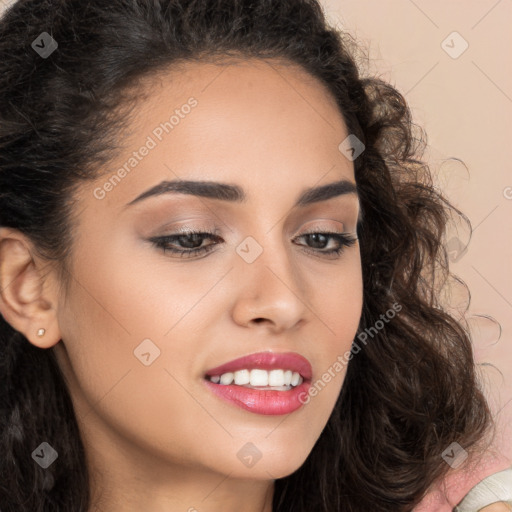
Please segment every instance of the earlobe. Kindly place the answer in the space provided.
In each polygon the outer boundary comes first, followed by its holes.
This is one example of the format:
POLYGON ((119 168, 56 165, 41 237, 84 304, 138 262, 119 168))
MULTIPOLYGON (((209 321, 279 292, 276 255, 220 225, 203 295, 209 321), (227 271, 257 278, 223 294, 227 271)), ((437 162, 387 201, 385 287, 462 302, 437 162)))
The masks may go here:
POLYGON ((60 341, 60 335, 57 324, 55 311, 56 297, 51 296, 46 290, 50 287, 45 286, 48 273, 43 271, 44 263, 34 256, 33 246, 26 236, 15 229, 0 227, 0 312, 6 321, 15 329, 23 334, 29 342, 40 348, 49 348, 60 341))

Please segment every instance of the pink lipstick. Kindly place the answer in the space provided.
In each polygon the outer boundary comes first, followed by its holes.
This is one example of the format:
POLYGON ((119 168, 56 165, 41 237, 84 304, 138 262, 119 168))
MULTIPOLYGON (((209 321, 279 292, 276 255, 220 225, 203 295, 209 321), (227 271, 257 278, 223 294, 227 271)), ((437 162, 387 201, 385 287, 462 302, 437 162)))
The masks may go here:
POLYGON ((288 414, 300 408, 303 404, 302 399, 306 396, 311 383, 312 373, 312 367, 308 360, 299 354, 291 352, 284 353, 266 352, 262 352, 245 356, 208 370, 204 376, 205 385, 217 396, 237 406, 254 413, 268 415, 277 415, 288 414))

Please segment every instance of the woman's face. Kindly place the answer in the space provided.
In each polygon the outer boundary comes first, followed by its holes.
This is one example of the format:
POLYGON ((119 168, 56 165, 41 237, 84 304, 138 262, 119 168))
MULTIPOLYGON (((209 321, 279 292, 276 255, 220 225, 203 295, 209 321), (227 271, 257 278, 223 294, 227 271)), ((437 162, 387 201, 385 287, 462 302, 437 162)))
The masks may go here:
MULTIPOLYGON (((298 68, 254 60, 222 67, 197 62, 153 81, 147 99, 138 104, 124 148, 99 179, 82 187, 75 205, 78 214, 70 294, 59 299, 57 315, 62 342, 56 346, 57 358, 67 378, 88 454, 94 464, 122 473, 144 472, 158 479, 188 477, 191 471, 228 474, 233 478, 267 479, 285 477, 302 465, 326 425, 342 386, 346 368, 332 372, 336 362, 352 345, 362 310, 362 281, 359 244, 343 247, 337 238, 304 233, 348 233, 355 236, 360 204, 356 193, 337 193, 295 206, 304 191, 345 180, 355 185, 353 163, 337 147, 349 135, 334 101, 320 83, 298 68), (247 355, 263 352, 271 354, 296 353, 311 364, 311 386, 330 370, 330 377, 303 406, 292 391, 259 391, 237 385, 206 383, 207 371, 247 355), (231 189, 219 197, 206 197, 207 187, 138 197, 162 182, 177 180, 227 184, 245 195, 242 202, 231 189), (215 233, 211 236, 173 238, 164 250, 150 240, 180 233, 180 229, 215 233), (215 390, 231 388, 240 401, 231 401, 215 390), (171 253, 171 249, 187 251, 203 247, 199 255, 171 253), (327 253, 342 246, 341 254, 327 253)), ((266 369, 307 372, 293 357, 266 369)), ((246 370, 266 368, 255 359, 237 367, 239 383, 252 374, 246 370)), ((253 372, 255 387, 268 375, 277 382, 290 373, 253 372)))

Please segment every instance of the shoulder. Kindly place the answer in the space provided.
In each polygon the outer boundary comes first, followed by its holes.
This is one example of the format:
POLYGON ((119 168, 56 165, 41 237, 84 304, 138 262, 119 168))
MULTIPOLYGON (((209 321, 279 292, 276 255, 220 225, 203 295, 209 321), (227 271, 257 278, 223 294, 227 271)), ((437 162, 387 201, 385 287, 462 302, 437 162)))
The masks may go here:
POLYGON ((498 454, 487 453, 483 458, 449 473, 444 480, 436 484, 418 505, 414 508, 414 512, 476 512, 481 508, 492 503, 512 501, 512 470, 509 460, 498 454), (499 489, 498 496, 490 497, 486 491, 491 493, 499 489), (478 508, 474 508, 477 499, 480 504, 478 508))
MULTIPOLYGON (((494 507, 495 511, 502 510, 512 510, 512 467, 488 476, 475 485, 464 497, 460 503, 454 509, 455 512, 476 512, 490 504, 494 504, 510 505, 507 507, 494 507)), ((493 507, 489 507, 489 512, 491 511, 493 507)))

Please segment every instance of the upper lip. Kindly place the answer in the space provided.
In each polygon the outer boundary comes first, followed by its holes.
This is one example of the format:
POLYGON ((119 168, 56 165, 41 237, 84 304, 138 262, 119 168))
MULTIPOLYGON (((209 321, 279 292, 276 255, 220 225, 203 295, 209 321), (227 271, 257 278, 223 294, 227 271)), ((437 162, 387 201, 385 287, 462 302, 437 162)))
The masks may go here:
POLYGON ((291 370, 298 373, 306 380, 310 380, 312 376, 312 368, 310 362, 304 357, 297 353, 293 352, 278 353, 269 351, 256 353, 241 357, 211 369, 207 370, 205 376, 221 375, 226 373, 244 369, 262 369, 267 370, 278 369, 291 370))

